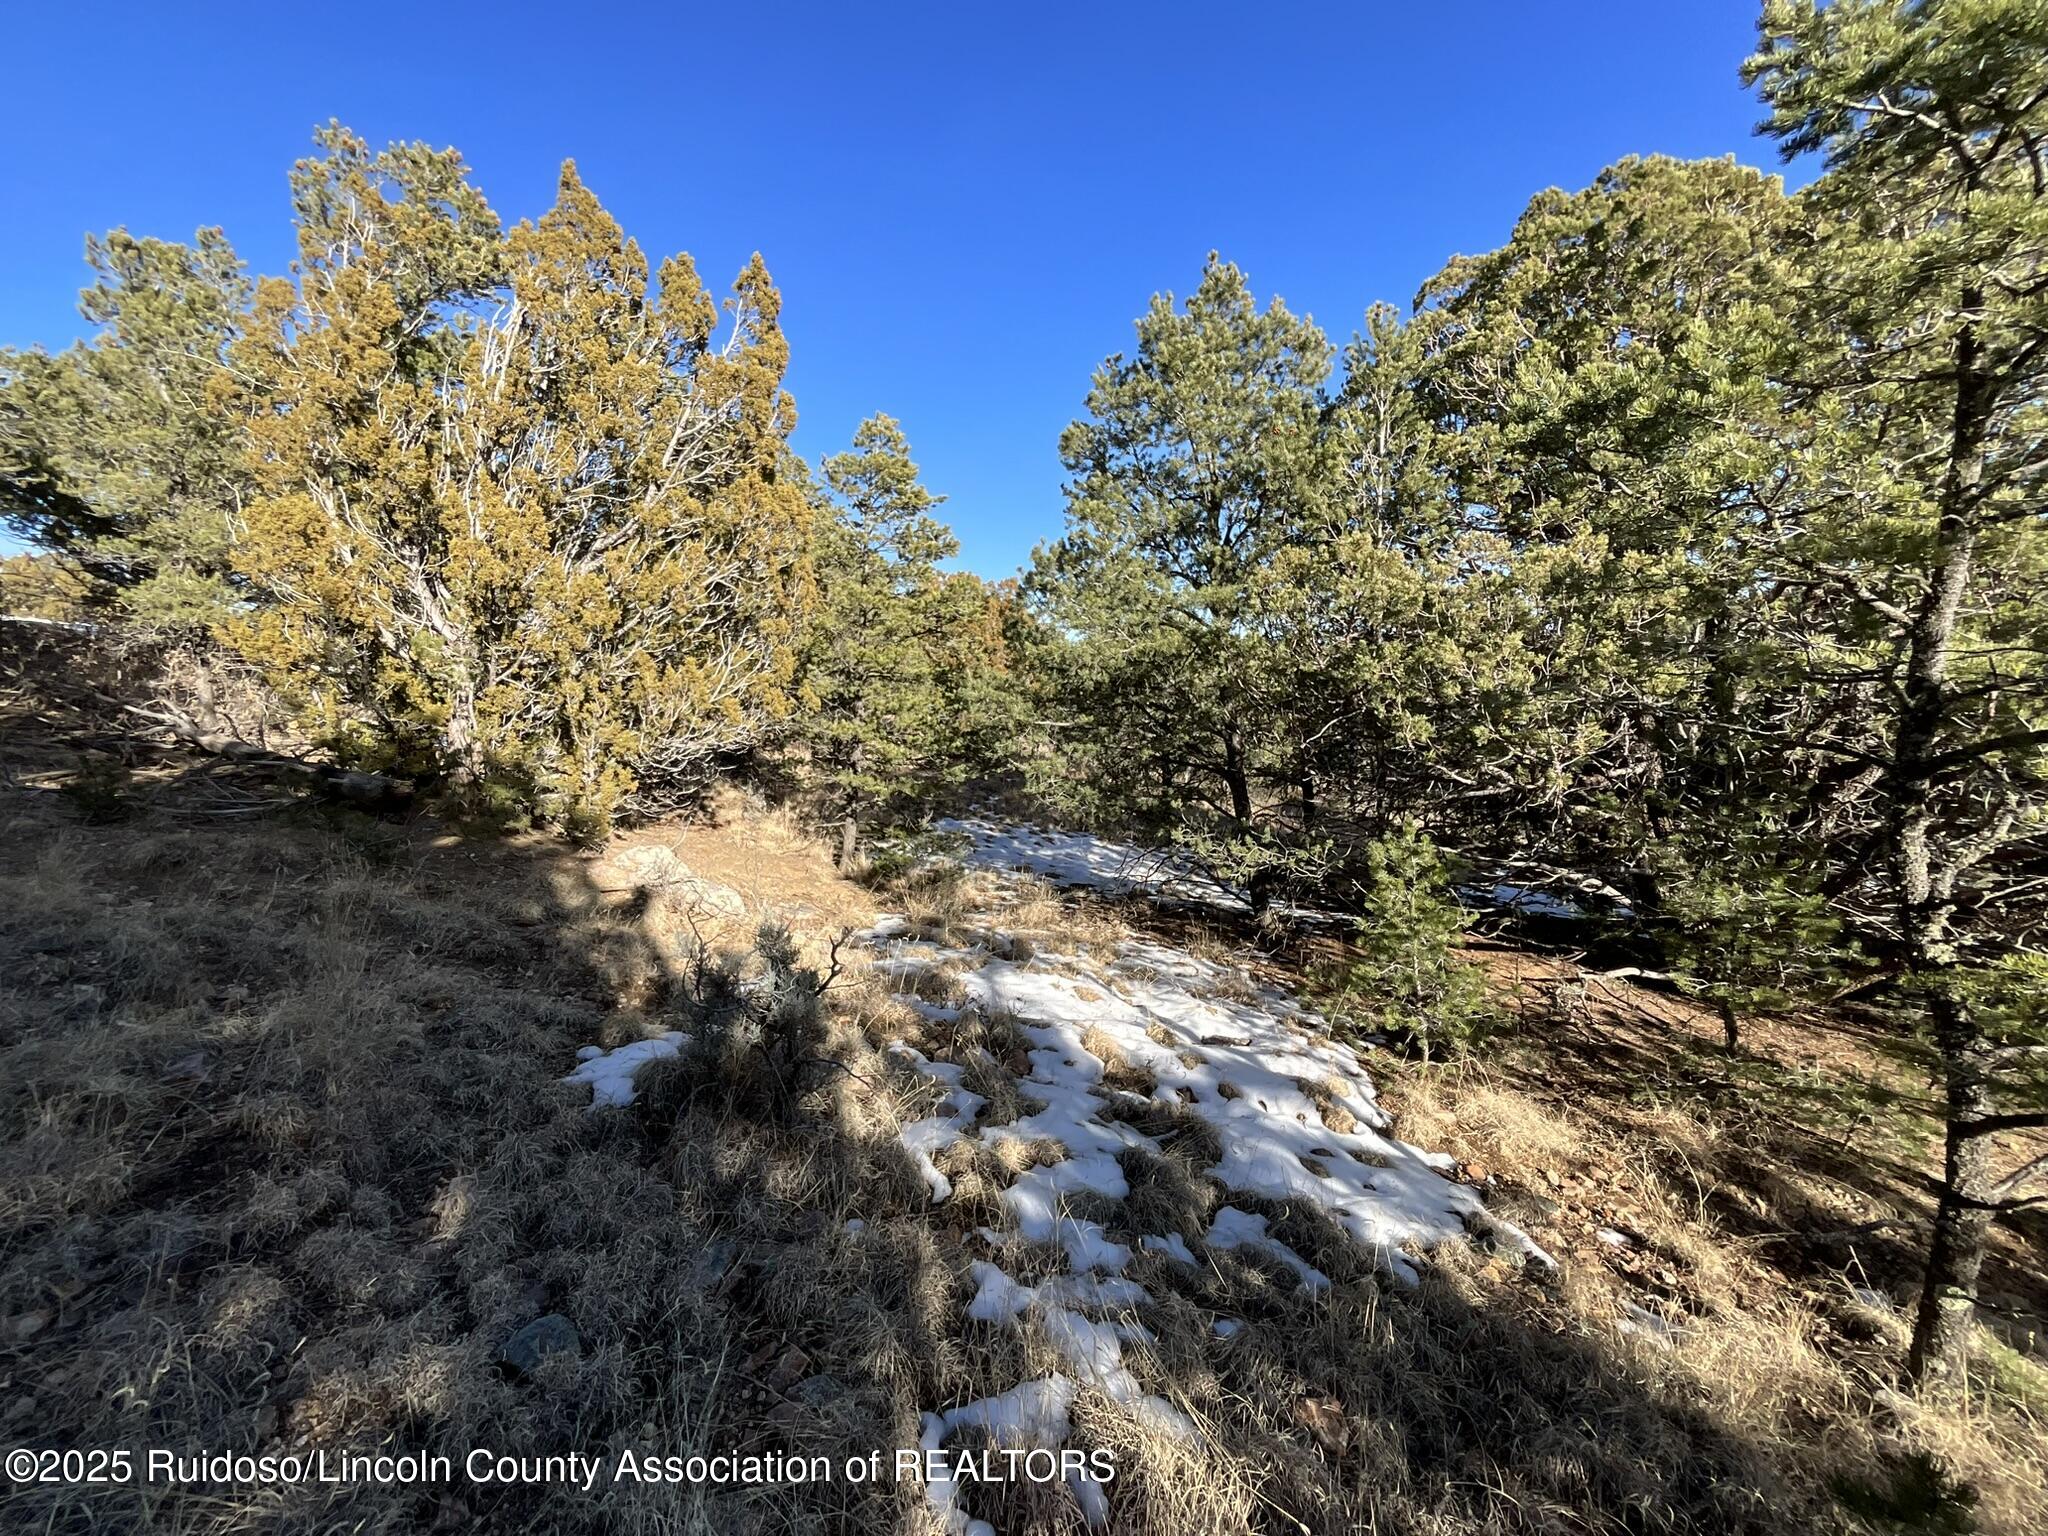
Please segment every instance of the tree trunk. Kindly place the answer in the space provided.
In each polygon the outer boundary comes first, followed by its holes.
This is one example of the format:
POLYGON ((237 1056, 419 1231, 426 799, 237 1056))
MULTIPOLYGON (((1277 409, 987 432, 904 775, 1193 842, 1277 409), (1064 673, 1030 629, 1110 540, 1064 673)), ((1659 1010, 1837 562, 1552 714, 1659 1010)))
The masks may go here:
POLYGON ((1731 1002, 1725 998, 1716 998, 1716 1006, 1724 1030, 1724 1049, 1731 1055, 1737 1051, 1740 1041, 1740 1026, 1739 1017, 1731 1002))
POLYGON ((1934 1006, 1947 1080, 1947 1114, 1944 1173, 1908 1359, 1907 1375, 1913 1382, 1952 1386, 1962 1384, 1968 1358, 1985 1238, 1993 1215, 1991 1137, 1973 1133, 1970 1123, 1991 1111, 1989 1084, 1976 1049, 1965 1043, 1975 1031, 1953 1000, 1938 994, 1934 1006))
MULTIPOLYGON (((1230 796, 1233 822, 1239 836, 1249 841, 1253 832, 1253 809, 1248 776, 1235 733, 1227 730, 1223 738, 1225 757, 1223 775, 1230 796)), ((1254 914, 1262 916, 1270 906, 1276 878, 1272 869, 1261 867, 1253 870, 1248 883, 1248 894, 1254 914)))
MULTIPOLYGON (((843 871, 849 868, 858 851, 859 831, 859 817, 862 801, 862 791, 850 784, 844 794, 844 804, 836 866, 843 871)), ((865 767, 866 742, 855 740, 848 761, 850 775, 858 776, 865 767)), ((859 719, 863 711, 857 708, 854 717, 859 719)))
MULTIPOLYGON (((1941 489, 1939 516, 1927 590, 1913 621, 1889 785, 1892 857, 1905 972, 1928 995, 1947 1088, 1946 1156, 1944 1178, 1908 1362, 1908 1378, 1915 1383, 1958 1380, 1967 1355, 1988 1213, 1972 1205, 1989 1188, 1988 1147, 1967 1125, 1986 1110, 1989 1094, 1976 1025, 1952 984, 1952 870, 1937 869, 1934 760, 1949 722, 1952 699, 1949 671, 1956 623, 1970 584, 1977 534, 1976 517, 1992 391, 1981 369, 1980 345, 1973 326, 1965 323, 1956 341, 1956 394, 1949 461, 1941 489)), ((1964 314, 1981 308, 1982 294, 1967 290, 1961 297, 1964 314)))
POLYGON ((1239 834, 1248 836, 1252 828, 1252 805, 1248 777, 1234 731, 1226 732, 1223 738, 1225 757, 1223 774, 1231 803, 1232 816, 1239 834))

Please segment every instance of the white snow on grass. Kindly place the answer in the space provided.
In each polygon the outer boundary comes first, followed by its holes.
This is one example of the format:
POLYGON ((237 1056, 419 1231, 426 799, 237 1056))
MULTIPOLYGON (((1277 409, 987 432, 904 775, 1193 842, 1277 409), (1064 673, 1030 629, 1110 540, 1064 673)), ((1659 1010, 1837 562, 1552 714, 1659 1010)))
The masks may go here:
MULTIPOLYGON (((948 1439, 963 1429, 981 1430, 1002 1447, 1056 1449, 1064 1444, 1070 1432, 1069 1414, 1076 1391, 1076 1383, 1058 1374, 1025 1382, 1005 1393, 972 1402, 939 1414, 924 1414, 920 1446, 927 1453, 942 1450, 948 1439)), ((989 1523, 971 1518, 961 1502, 958 1481, 948 1472, 936 1470, 926 1479, 927 1496, 949 1536, 996 1536, 989 1523)), ((1107 1523, 1107 1499, 1099 1483, 1076 1477, 1068 1479, 1089 1526, 1100 1529, 1107 1523)))
MULTIPOLYGON (((1294 1271, 1305 1291, 1318 1292, 1327 1289, 1331 1283, 1328 1276, 1305 1261, 1288 1246, 1269 1235, 1267 1218, 1231 1206, 1223 1206, 1214 1215, 1210 1230, 1204 1240, 1207 1246, 1221 1250, 1246 1249, 1271 1257, 1294 1271)), ((1406 1277, 1413 1278, 1412 1266, 1406 1266, 1406 1277)))
POLYGON ((984 867, 1026 870, 1063 887, 1083 887, 1114 895, 1138 894, 1191 901, 1236 910, 1250 909, 1244 896, 1210 878, 1179 852, 1147 849, 1085 834, 1063 832, 1027 824, 1007 824, 980 817, 942 819, 933 824, 935 830, 968 838, 973 845, 964 862, 984 867))
MULTIPOLYGON (((989 1100, 965 1087, 966 1063, 935 1059, 900 1039, 889 1051, 944 1090, 932 1112, 898 1129, 936 1204, 953 1194, 939 1162, 956 1143, 1060 1147, 1057 1161, 1035 1158, 1002 1192, 1006 1230, 976 1229, 999 1257, 1027 1244, 1058 1248, 1065 1271, 1028 1285, 993 1261, 975 1260, 968 1318, 987 1327, 1033 1330, 1064 1370, 923 1419, 922 1444, 933 1451, 963 1430, 981 1430, 1003 1444, 1058 1449, 1070 1433, 1069 1411, 1079 1390, 1098 1392, 1166 1435, 1193 1437, 1195 1424, 1166 1399, 1146 1393, 1125 1358, 1125 1346, 1153 1342, 1140 1314, 1153 1297, 1126 1273, 1136 1248, 1194 1268, 1202 1262, 1183 1233, 1131 1233, 1131 1242, 1068 1209, 1075 1196, 1115 1203, 1131 1193, 1119 1158, 1132 1148, 1157 1153, 1160 1145, 1111 1109, 1145 1103, 1148 1096, 1103 1081, 1113 1066, 1122 1085, 1150 1083, 1151 1103, 1208 1122, 1221 1153, 1206 1174, 1228 1193, 1321 1212, 1396 1282, 1414 1283, 1419 1255, 1477 1229, 1543 1263, 1548 1258, 1520 1233, 1488 1217, 1477 1191, 1443 1176, 1451 1160, 1396 1140, 1355 1050, 1329 1037, 1326 1020, 1286 992, 1167 944, 1131 939, 1096 957, 1042 951, 1021 962, 1003 930, 992 927, 966 948, 917 939, 905 919, 887 916, 862 935, 895 999, 926 1023, 955 1024, 970 1014, 1008 1019, 1028 1046, 1013 1085, 1029 1111, 1006 1123, 983 1123, 989 1100), (944 966, 964 1001, 952 1008, 917 998, 909 987, 944 966)), ((1243 910, 1244 900, 1174 857, 1089 837, 971 819, 938 824, 971 840, 970 864, 1030 871, 1061 884, 1243 910)), ((1205 1250, 1247 1252, 1290 1272, 1309 1296, 1329 1290, 1333 1280, 1273 1234, 1264 1215, 1224 1203, 1199 1241, 1205 1250)), ((590 1085, 594 1106, 631 1104, 635 1073, 648 1062, 677 1054, 686 1037, 675 1032, 608 1051, 586 1046, 566 1081, 590 1085)), ((952 1536, 984 1536, 990 1527, 970 1516, 954 1478, 939 1472, 926 1485, 933 1509, 952 1536)), ((1091 1526, 1108 1522, 1103 1486, 1076 1478, 1068 1483, 1091 1526)), ((1216 1319, 1218 1340, 1238 1333, 1242 1320, 1216 1319)), ((1005 1071, 984 1053, 980 1068, 1005 1071)))
POLYGON ((963 1066, 954 1063, 933 1061, 904 1042, 896 1041, 888 1049, 907 1060, 916 1070, 945 1084, 951 1090, 933 1115, 905 1124, 899 1130, 899 1138, 917 1163, 936 1202, 946 1200, 951 1194, 951 1182, 936 1165, 934 1156, 965 1136, 965 1126, 977 1116, 987 1100, 962 1086, 963 1066))
MULTIPOLYGON (((1350 1048, 1314 1032, 1323 1021, 1290 997, 1257 990, 1214 964, 1152 943, 1125 944, 1106 968, 1082 960, 1080 975, 990 957, 957 979, 971 1009, 1008 1015, 1032 1045, 1018 1091, 1041 1107, 1010 1123, 967 1129, 963 1116, 919 1135, 973 1135, 985 1143, 1056 1141, 1066 1152, 1060 1162, 1028 1168, 1002 1194, 1018 1234, 1027 1242, 1059 1242, 1077 1266, 1122 1271, 1130 1249, 1061 1212, 1069 1197, 1083 1192, 1119 1200, 1129 1193, 1118 1155, 1130 1147, 1158 1151, 1156 1143, 1131 1125, 1106 1115, 1105 1063, 1083 1044, 1084 1035, 1153 1079, 1155 1103, 1195 1113, 1216 1129, 1223 1155, 1207 1172, 1228 1190, 1319 1208, 1401 1280, 1416 1274, 1402 1248, 1426 1249, 1464 1234, 1484 1213, 1477 1193, 1440 1175, 1443 1162, 1390 1136, 1367 1076, 1350 1048), (1336 1131, 1323 1118, 1322 1105, 1342 1108, 1350 1128, 1336 1131)), ((953 949, 944 956, 971 963, 977 952, 953 949)), ((939 1148, 926 1144, 911 1149, 928 1156, 939 1148)))
POLYGON ((585 1046, 578 1050, 580 1065, 561 1080, 567 1083, 589 1085, 592 1090, 592 1107, 630 1105, 635 1097, 634 1079, 639 1069, 652 1061, 676 1056, 688 1037, 681 1032, 671 1031, 661 1036, 640 1040, 606 1051, 596 1046, 585 1046))
MULTIPOLYGON (((1103 1081, 1113 1065, 1122 1084, 1151 1084, 1149 1099, 1165 1109, 1202 1118, 1215 1132, 1221 1156, 1206 1172, 1224 1191, 1321 1212, 1397 1283, 1416 1281, 1418 1255, 1479 1228, 1541 1263, 1548 1257, 1515 1230, 1488 1217, 1478 1192, 1443 1176, 1452 1161, 1395 1139, 1356 1051, 1329 1037, 1325 1019, 1286 992, 1172 946, 1133 938, 1094 958, 1046 951, 1019 962, 997 928, 963 948, 913 938, 902 919, 886 919, 869 932, 881 973, 897 986, 944 966, 964 1003, 941 1010, 903 991, 896 997, 925 1019, 1004 1016, 1025 1040, 1024 1071, 1011 1075, 1028 1112, 1007 1123, 982 1123, 986 1101, 960 1088, 961 1065, 930 1060, 905 1043, 891 1049, 950 1090, 935 1114, 902 1127, 901 1137, 939 1202, 951 1189, 935 1160, 955 1143, 1058 1145, 1064 1155, 1049 1163, 1034 1159, 1002 1192, 1008 1230, 977 1229, 999 1257, 1026 1243, 1058 1247, 1066 1270, 1034 1285, 1019 1282, 997 1262, 975 1260, 968 1317, 989 1327, 1033 1329, 1058 1358, 1062 1373, 924 1420, 928 1448, 971 1425, 1036 1445, 1061 1444, 1075 1392, 1097 1391, 1166 1433, 1191 1437, 1196 1426, 1165 1399, 1145 1393, 1125 1358, 1125 1346, 1152 1338, 1139 1315, 1152 1297, 1126 1273, 1134 1246, 1067 1207, 1077 1195, 1117 1201, 1130 1193, 1119 1156, 1131 1148, 1159 1153, 1159 1144, 1110 1109, 1148 1097, 1103 1081)), ((1029 871, 1065 885, 1241 907, 1242 899, 1169 857, 1089 837, 975 819, 938 824, 971 840, 970 865, 1029 871)), ((1243 1251, 1282 1267, 1313 1297, 1334 1282, 1273 1234, 1265 1216, 1225 1203, 1200 1241, 1210 1251, 1243 1251)), ((927 1489, 945 1527, 959 1536, 980 1536, 954 1482, 936 1478, 927 1489)), ((1201 1263, 1185 1235, 1136 1232, 1135 1246, 1192 1267, 1201 1263)), ((1106 1496, 1097 1484, 1072 1485, 1091 1525, 1107 1520, 1106 1496)), ((1242 1321, 1217 1319, 1216 1337, 1230 1339, 1242 1321)))

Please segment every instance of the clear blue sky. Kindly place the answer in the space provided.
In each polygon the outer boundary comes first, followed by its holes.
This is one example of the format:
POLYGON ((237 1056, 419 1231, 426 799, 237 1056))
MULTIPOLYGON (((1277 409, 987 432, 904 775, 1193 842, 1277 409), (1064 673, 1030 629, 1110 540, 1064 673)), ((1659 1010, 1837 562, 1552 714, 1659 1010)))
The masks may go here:
POLYGON ((376 143, 399 137, 459 146, 507 222, 543 211, 565 156, 654 258, 685 248, 718 286, 758 247, 783 291, 802 452, 816 461, 876 409, 898 416, 976 571, 1007 575, 1062 524, 1058 431, 1078 410, 1093 366, 1130 342, 1132 321, 1155 290, 1188 291, 1212 246, 1342 341, 1375 298, 1405 303, 1450 254, 1499 245, 1527 197, 1549 185, 1579 186, 1624 153, 1773 159, 1736 72, 1753 39, 1754 0, 1500 0, 1486 4, 856 5, 496 5, 198 6, 15 6, 8 20, 10 152, 0 162, 0 344, 63 344, 79 333, 82 234, 115 226, 174 239, 219 223, 256 271, 282 271, 291 253, 285 174, 316 123, 336 116, 376 143))

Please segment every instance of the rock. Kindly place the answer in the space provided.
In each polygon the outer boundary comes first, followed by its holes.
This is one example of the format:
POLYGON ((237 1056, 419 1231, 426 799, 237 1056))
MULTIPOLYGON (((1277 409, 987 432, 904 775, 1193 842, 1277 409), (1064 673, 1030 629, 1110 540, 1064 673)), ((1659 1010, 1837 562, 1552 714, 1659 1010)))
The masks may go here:
POLYGON ((838 1379, 828 1374, 822 1374, 806 1378, 795 1387, 793 1396, 813 1410, 822 1410, 835 1400, 845 1395, 847 1389, 838 1379))
POLYGON ((805 1378, 769 1410, 769 1419, 787 1434, 799 1437, 817 1432, 821 1422, 838 1410, 849 1391, 843 1383, 831 1375, 821 1374, 805 1378))
POLYGON ((18 1342, 24 1342, 42 1333, 52 1320, 52 1314, 48 1308, 39 1308, 10 1317, 3 1326, 7 1337, 18 1342))
POLYGON ((644 888, 658 893, 667 901, 687 911, 734 918, 746 916, 746 904, 739 894, 730 888, 694 874, 672 849, 656 844, 644 844, 624 849, 599 868, 600 884, 607 888, 644 888))
POLYGON ((733 1267, 738 1247, 731 1238, 718 1238, 706 1244, 690 1267, 688 1282, 693 1288, 703 1292, 716 1292, 733 1267))
POLYGON ((767 1378, 766 1385, 775 1391, 786 1391, 798 1383, 809 1369, 810 1359, 801 1348, 792 1347, 781 1359, 767 1378))
POLYGON ((581 1357, 581 1339, 571 1321, 559 1313, 551 1313, 534 1320, 517 1330, 502 1346, 497 1356, 498 1362, 521 1376, 532 1375, 544 1360, 552 1356, 564 1354, 581 1357))

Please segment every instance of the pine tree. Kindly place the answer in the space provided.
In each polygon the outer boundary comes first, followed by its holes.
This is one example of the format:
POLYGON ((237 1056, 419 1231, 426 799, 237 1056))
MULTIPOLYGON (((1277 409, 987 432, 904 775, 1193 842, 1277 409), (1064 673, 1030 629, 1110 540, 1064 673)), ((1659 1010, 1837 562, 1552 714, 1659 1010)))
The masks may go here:
POLYGON ((1416 822, 1408 819, 1364 847, 1365 877, 1355 940, 1357 955, 1324 979, 1334 1009, 1354 1019, 1410 1035, 1419 1043, 1425 1063, 1440 1053, 1460 1054, 1478 1044, 1494 1021, 1484 971, 1456 956, 1455 949, 1468 920, 1450 892, 1446 860, 1416 822))
POLYGON ((225 355, 242 330, 252 290, 243 268, 219 229, 201 229, 190 247, 116 231, 87 241, 87 257, 98 279, 81 293, 80 313, 100 330, 94 338, 53 355, 38 351, 0 354, 0 515, 39 545, 61 552, 94 583, 95 594, 133 620, 155 629, 197 631, 229 612, 236 600, 228 581, 230 531, 247 491, 243 418, 229 406, 225 355))
POLYGON ((1184 309, 1162 294, 1137 325, 1137 354, 1109 358, 1096 373, 1087 401, 1090 417, 1067 428, 1060 450, 1070 472, 1066 536, 1037 554, 1027 593, 1054 636, 1041 661, 1054 672, 1065 784, 1087 783, 1084 811, 1138 816, 1196 848, 1220 874, 1245 880, 1259 905, 1270 895, 1285 856, 1275 837, 1274 800, 1292 794, 1288 715, 1272 701, 1270 643, 1251 623, 1252 589, 1269 562, 1319 520, 1334 456, 1320 419, 1333 352, 1320 330, 1276 301, 1261 311, 1239 269, 1212 256, 1184 309))
POLYGON ((1782 504, 1816 585, 1839 613, 1826 632, 1845 678, 1844 781, 1857 789, 1839 803, 1841 890, 1853 896, 1867 871, 1886 872, 1890 903, 1869 917, 1904 974, 1903 995, 1924 1007, 1942 1061, 1947 1108, 1945 1171, 1908 1365, 1914 1380, 1958 1383, 1965 1369, 1986 1228, 2011 1187, 1993 1177, 1991 1138, 2006 1127, 2048 1124, 2037 1077, 2021 1070, 2038 1048, 2010 991, 2039 955, 2015 937, 2040 914, 2036 869, 2048 848, 2048 610, 2039 602, 2048 556, 2048 88, 2048 7, 2035 0, 1769 0, 1748 72, 1772 113, 1767 125, 1787 154, 1822 152, 1828 169, 1803 198, 1815 226, 1811 282, 1801 290, 1800 332, 1817 342, 1793 386, 1815 409, 1782 504))
POLYGON ((861 423, 850 451, 824 460, 822 473, 834 499, 833 515, 822 529, 817 558, 822 602, 806 661, 804 686, 814 705, 806 731, 822 788, 840 826, 839 860, 843 867, 854 859, 864 825, 879 808, 927 796, 965 774, 975 758, 976 721, 992 707, 984 679, 1001 665, 1001 640, 985 589, 972 575, 940 571, 939 563, 957 554, 957 539, 931 512, 944 500, 924 487, 899 424, 884 414, 861 423))
POLYGON ((1648 908, 1659 903, 1657 844, 1688 816, 1688 799, 1725 797, 1737 744, 1775 709, 1759 696, 1772 667, 1760 651, 1754 605, 1771 584, 1751 531, 1770 522, 1770 503, 1791 438, 1774 373, 1790 329, 1785 299, 1796 259, 1798 213, 1777 180, 1731 162, 1654 159, 1622 161, 1581 193, 1546 192, 1533 199, 1501 250, 1453 262, 1423 289, 1423 390, 1439 428, 1440 463, 1462 517, 1497 541, 1481 568, 1506 574, 1509 593, 1494 605, 1513 642, 1492 670, 1497 685, 1450 756, 1465 777, 1467 809, 1490 812, 1523 845, 1554 860, 1593 867, 1648 908))

